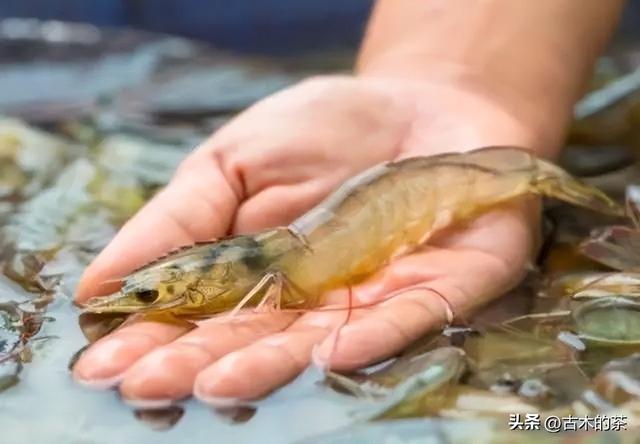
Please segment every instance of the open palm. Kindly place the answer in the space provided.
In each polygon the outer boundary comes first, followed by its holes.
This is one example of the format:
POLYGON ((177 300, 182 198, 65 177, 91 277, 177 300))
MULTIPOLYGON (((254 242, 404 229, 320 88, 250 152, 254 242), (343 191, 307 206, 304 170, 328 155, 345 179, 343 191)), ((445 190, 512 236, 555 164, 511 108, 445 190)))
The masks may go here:
MULTIPOLYGON (((86 271, 75 296, 80 303, 95 295, 114 291, 108 282, 176 247, 232 233, 246 233, 288 223, 318 203, 345 179, 381 161, 498 144, 529 145, 534 142, 527 130, 495 104, 481 96, 440 85, 415 85, 390 81, 343 77, 329 77, 310 80, 257 103, 215 134, 180 165, 172 182, 123 227, 119 234, 86 271)), ((99 340, 87 350, 74 367, 74 378, 98 388, 118 385, 123 397, 132 402, 161 405, 193 394, 206 402, 221 404, 260 397, 291 380, 309 364, 316 344, 315 358, 341 370, 354 369, 395 354, 412 341, 447 322, 452 313, 459 316, 503 293, 518 281, 535 247, 537 204, 532 200, 517 202, 485 214, 462 229, 440 234, 421 250, 397 260, 352 291, 357 304, 381 303, 354 310, 337 343, 332 333, 345 322, 346 310, 319 310, 306 313, 248 313, 229 323, 210 318, 188 332, 182 326, 144 321, 128 325, 99 340)), ((331 300, 347 299, 339 291, 331 300)))

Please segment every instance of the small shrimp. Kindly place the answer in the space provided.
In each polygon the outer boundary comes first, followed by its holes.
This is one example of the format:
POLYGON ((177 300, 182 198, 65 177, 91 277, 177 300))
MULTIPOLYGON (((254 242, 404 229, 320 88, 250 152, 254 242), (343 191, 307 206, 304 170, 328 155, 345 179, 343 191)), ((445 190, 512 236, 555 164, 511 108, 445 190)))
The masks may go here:
POLYGON ((595 261, 612 268, 623 271, 638 271, 640 267, 640 254, 639 250, 640 242, 640 187, 636 185, 629 185, 626 191, 626 213, 629 225, 615 225, 602 227, 592 231, 591 235, 580 244, 579 248, 582 254, 595 261))
POLYGON ((365 375, 348 376, 332 372, 326 374, 327 383, 334 388, 373 402, 357 413, 371 420, 423 416, 429 413, 434 413, 454 400, 458 383, 467 370, 467 359, 463 350, 452 346, 445 346, 425 352, 406 355, 399 358, 383 368, 365 375))
POLYGON ((561 275, 552 280, 540 291, 539 296, 547 298, 563 298, 567 297, 577 299, 588 297, 594 297, 599 294, 601 295, 610 294, 630 296, 640 296, 640 273, 634 272, 578 272, 561 275))
POLYGON ((137 313, 164 312, 181 316, 201 317, 248 307, 303 310, 317 307, 322 301, 322 295, 330 290, 356 284, 370 276, 399 255, 410 253, 427 241, 432 234, 444 228, 470 219, 498 205, 530 193, 548 196, 605 213, 622 214, 621 207, 601 192, 580 182, 555 165, 537 158, 527 150, 510 147, 487 147, 468 152, 411 158, 377 165, 347 181, 320 204, 287 226, 249 235, 236 236, 179 250, 149 264, 125 277, 122 289, 113 295, 92 298, 84 306, 85 311, 137 313))

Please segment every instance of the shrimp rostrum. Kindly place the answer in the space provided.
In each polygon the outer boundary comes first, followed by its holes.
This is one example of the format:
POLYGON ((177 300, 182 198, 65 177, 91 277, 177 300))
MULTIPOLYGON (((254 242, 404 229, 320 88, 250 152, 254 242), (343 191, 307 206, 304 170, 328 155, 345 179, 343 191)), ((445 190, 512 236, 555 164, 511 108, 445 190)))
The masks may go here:
POLYGON ((201 317, 248 307, 270 307, 278 309, 310 309, 322 303, 322 295, 331 290, 356 284, 370 276, 396 257, 414 251, 438 230, 466 221, 499 205, 530 193, 552 197, 597 211, 620 215, 623 209, 600 191, 582 183, 554 164, 536 157, 527 150, 511 147, 487 147, 468 152, 409 158, 377 165, 350 179, 317 206, 287 226, 271 229, 251 235, 241 235, 183 248, 153 262, 125 277, 120 291, 112 295, 92 298, 83 307, 90 312, 158 313, 162 312, 185 317, 201 317))

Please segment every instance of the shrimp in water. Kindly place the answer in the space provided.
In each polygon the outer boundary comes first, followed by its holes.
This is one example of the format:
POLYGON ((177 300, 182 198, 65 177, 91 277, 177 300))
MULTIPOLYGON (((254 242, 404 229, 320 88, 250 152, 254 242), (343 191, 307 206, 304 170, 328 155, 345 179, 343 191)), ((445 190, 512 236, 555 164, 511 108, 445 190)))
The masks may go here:
POLYGON ((398 255, 409 253, 421 245, 436 231, 470 219, 498 205, 530 193, 544 195, 602 212, 621 214, 623 210, 603 193, 578 181, 560 168, 536 157, 527 150, 511 147, 487 147, 468 152, 411 158, 377 165, 347 181, 324 201, 289 225, 250 235, 237 236, 180 250, 145 266, 125 278, 123 288, 113 295, 93 298, 83 307, 87 312, 164 313, 189 317, 202 317, 246 307, 270 307, 278 309, 310 309, 322 303, 322 295, 330 290, 356 284, 370 276, 398 255))

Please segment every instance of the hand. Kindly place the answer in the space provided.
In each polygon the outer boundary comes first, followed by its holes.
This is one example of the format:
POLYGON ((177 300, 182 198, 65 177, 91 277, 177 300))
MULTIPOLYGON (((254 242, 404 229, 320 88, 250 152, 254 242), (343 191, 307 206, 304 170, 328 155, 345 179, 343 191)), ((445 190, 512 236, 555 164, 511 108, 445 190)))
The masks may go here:
MULTIPOLYGON (((182 163, 170 184, 132 218, 86 271, 77 291, 77 302, 115 290, 106 283, 176 247, 230 233, 245 233, 285 224, 314 206, 344 180, 380 161, 502 144, 532 146, 538 142, 534 133, 485 94, 455 85, 398 82, 388 79, 331 77, 311 79, 257 103, 215 134, 182 163)), ((443 326, 449 309, 460 317, 504 292, 518 281, 536 246, 538 204, 531 200, 518 202, 483 215, 462 230, 443 233, 430 241, 429 247, 395 261, 371 279, 352 290, 357 303, 383 302, 353 311, 348 325, 341 329, 338 342, 331 333, 345 322, 346 311, 314 311, 301 315, 290 313, 252 313, 226 324, 215 318, 201 322, 197 328, 187 332, 181 326, 143 321, 123 327, 90 346, 73 369, 75 379, 100 388, 118 385, 124 398, 130 402, 163 404, 192 395, 214 404, 258 398, 291 380, 309 364, 314 346, 319 343, 315 357, 338 370, 354 369, 390 356, 430 330, 443 326)))

